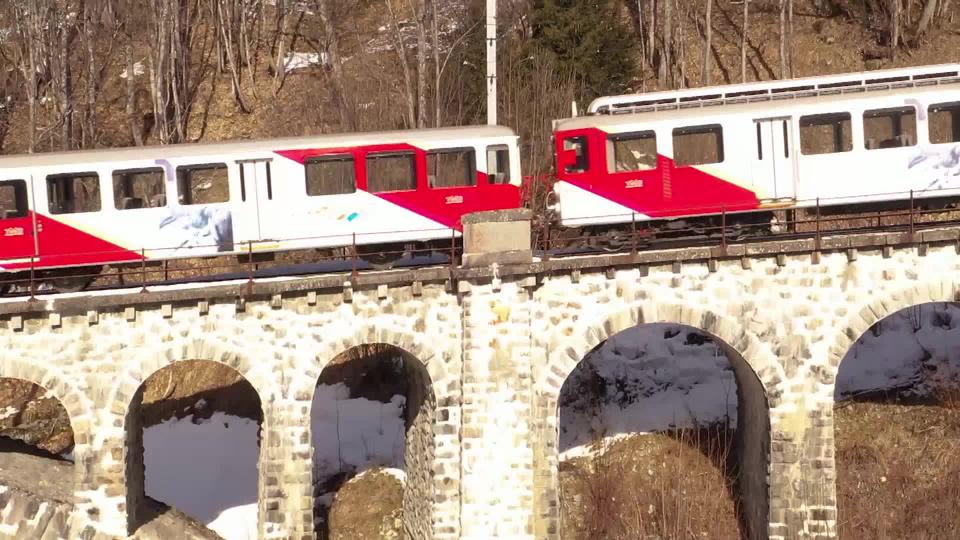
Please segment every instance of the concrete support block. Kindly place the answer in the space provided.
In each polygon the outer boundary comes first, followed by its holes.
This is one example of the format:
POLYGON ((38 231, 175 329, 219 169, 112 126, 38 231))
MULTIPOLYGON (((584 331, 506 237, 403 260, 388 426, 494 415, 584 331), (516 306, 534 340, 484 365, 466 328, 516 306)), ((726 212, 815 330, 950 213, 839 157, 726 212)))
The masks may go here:
POLYGON ((467 267, 487 266, 493 263, 504 264, 520 264, 532 262, 532 255, 530 239, 531 233, 530 223, 532 212, 526 209, 512 209, 468 214, 462 218, 464 242, 462 266, 467 267))

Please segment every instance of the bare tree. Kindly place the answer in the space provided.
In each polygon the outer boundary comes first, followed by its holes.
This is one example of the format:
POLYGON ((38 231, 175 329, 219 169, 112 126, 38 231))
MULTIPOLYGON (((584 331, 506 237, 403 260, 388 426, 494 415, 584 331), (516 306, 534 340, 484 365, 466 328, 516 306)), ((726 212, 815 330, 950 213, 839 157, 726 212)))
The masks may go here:
POLYGON ((916 33, 916 37, 919 41, 928 30, 932 20, 937 11, 939 0, 926 0, 924 7, 917 25, 916 33))
POLYGON ((749 26, 749 0, 743 0, 743 20, 741 36, 741 82, 746 82, 746 69, 747 63, 746 61, 747 55, 746 56, 749 26))
MULTIPOLYGON (((702 75, 701 79, 703 85, 708 86, 711 84, 711 66, 712 28, 713 24, 712 17, 713 0, 707 0, 705 23, 705 41, 703 54, 702 75)), ((746 5, 746 0, 743 1, 746 5)))
POLYGON ((148 56, 148 64, 155 125, 154 130, 160 143, 174 143, 188 140, 188 130, 193 112, 198 100, 201 86, 209 72, 211 56, 215 48, 215 38, 211 34, 212 24, 200 24, 203 11, 202 0, 152 0, 148 7, 148 19, 150 38, 155 44, 148 56))
POLYGON ((416 125, 416 99, 411 70, 407 57, 405 41, 399 26, 398 15, 392 0, 384 0, 386 6, 390 17, 390 24, 394 38, 394 47, 401 66, 404 82, 404 96, 406 108, 406 122, 408 127, 412 127, 416 125))
POLYGON ((891 5, 890 10, 890 49, 889 53, 891 58, 893 58, 900 43, 900 34, 901 4, 900 0, 890 0, 891 5))
POLYGON ((333 94, 334 101, 338 111, 341 129, 348 131, 352 131, 356 129, 353 106, 344 87, 344 79, 341 56, 339 50, 339 43, 340 39, 335 20, 332 13, 329 0, 318 0, 317 7, 322 27, 323 37, 323 53, 326 57, 323 62, 325 75, 333 94))

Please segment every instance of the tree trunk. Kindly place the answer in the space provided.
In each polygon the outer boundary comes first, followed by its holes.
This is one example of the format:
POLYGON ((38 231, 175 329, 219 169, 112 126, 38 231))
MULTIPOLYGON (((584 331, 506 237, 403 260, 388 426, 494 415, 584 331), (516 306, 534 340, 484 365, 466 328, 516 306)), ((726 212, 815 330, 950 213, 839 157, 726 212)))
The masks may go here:
POLYGON ((743 20, 741 40, 741 82, 746 82, 746 67, 747 65, 746 58, 749 24, 749 0, 743 0, 743 20))
POLYGON ((791 79, 795 76, 794 69, 794 0, 787 0, 787 55, 788 75, 791 79))
POLYGON ((663 32, 664 51, 661 66, 661 81, 670 88, 673 88, 673 13, 672 8, 673 4, 673 0, 665 0, 665 20, 663 32))
MULTIPOLYGON (((712 24, 712 12, 713 0, 707 0, 705 26, 705 41, 703 55, 702 77, 701 79, 703 86, 710 86, 712 77, 711 68, 712 24)), ((746 0, 743 1, 746 5, 746 0)))
POLYGON ((127 70, 126 89, 126 113, 128 125, 134 141, 137 146, 141 146, 145 143, 143 139, 144 135, 143 130, 137 118, 138 113, 136 109, 136 89, 134 72, 135 68, 135 64, 133 54, 132 36, 128 36, 125 46, 125 54, 127 70))
POLYGON ((938 4, 938 0, 926 0, 920 19, 917 25, 916 38, 919 40, 928 30, 931 22, 937 10, 938 4))
POLYGON ((900 29, 901 7, 900 0, 891 0, 891 12, 890 47, 889 54, 891 59, 894 58, 896 50, 900 43, 900 29))
POLYGON ((427 41, 426 36, 426 19, 428 16, 428 12, 426 4, 427 0, 422 0, 418 3, 419 13, 415 13, 417 24, 417 79, 416 83, 417 101, 417 128, 424 128, 427 124, 427 105, 426 76, 427 66, 426 45, 427 41))
POLYGON ((83 15, 83 37, 85 44, 85 50, 87 54, 86 101, 82 125, 81 147, 95 146, 96 136, 96 118, 97 84, 98 72, 97 67, 95 46, 94 17, 94 9, 91 4, 96 0, 86 0, 84 4, 83 15))
POLYGON ((73 150, 73 128, 74 104, 71 63, 69 57, 69 36, 71 31, 69 27, 65 25, 59 29, 57 39, 58 44, 57 55, 59 98, 61 113, 61 142, 60 146, 62 150, 73 150))
POLYGON ((779 50, 781 69, 780 79, 787 78, 787 65, 786 42, 786 0, 780 0, 780 39, 779 50))
POLYGON ((394 46, 401 65, 404 81, 406 113, 406 123, 408 128, 412 128, 417 124, 416 105, 412 76, 406 53, 405 44, 401 33, 399 29, 398 20, 391 0, 384 0, 390 16, 390 24, 393 31, 395 43, 394 46))
POLYGON ((439 37, 438 20, 435 0, 430 0, 432 36, 432 44, 434 75, 434 127, 438 127, 442 126, 440 89, 441 79, 441 71, 439 53, 440 46, 439 37))
POLYGON ((345 90, 343 82, 343 73, 339 49, 339 35, 336 28, 336 24, 332 16, 329 0, 319 0, 319 13, 325 39, 325 50, 327 57, 324 68, 334 96, 334 100, 337 106, 341 129, 348 132, 356 130, 352 105, 345 90))

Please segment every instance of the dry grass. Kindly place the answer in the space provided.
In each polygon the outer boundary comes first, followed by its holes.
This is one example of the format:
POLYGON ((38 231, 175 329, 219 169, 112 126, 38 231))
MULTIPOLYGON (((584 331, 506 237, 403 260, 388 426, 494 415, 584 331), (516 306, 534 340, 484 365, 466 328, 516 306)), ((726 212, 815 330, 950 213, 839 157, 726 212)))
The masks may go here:
POLYGON ((837 404, 835 415, 836 436, 837 490, 839 513, 838 532, 841 538, 867 538, 880 540, 908 538, 929 540, 960 537, 960 517, 955 510, 960 500, 960 454, 955 451, 960 434, 960 396, 955 391, 939 394, 931 404, 908 404, 901 402, 846 402, 837 404))
POLYGON ((735 472, 731 466, 733 459, 732 432, 720 427, 649 435, 632 435, 614 442, 604 451, 597 451, 590 457, 572 459, 562 463, 560 469, 562 525, 562 537, 569 540, 628 540, 650 538, 670 539, 691 538, 734 539, 740 537, 736 506, 732 495, 735 472))

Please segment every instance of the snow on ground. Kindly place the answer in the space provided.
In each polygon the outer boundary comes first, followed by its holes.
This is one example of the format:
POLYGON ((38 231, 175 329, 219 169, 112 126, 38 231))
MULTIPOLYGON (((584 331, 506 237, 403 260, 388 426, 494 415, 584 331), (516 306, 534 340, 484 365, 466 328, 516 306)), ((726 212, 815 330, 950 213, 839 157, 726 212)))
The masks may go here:
POLYGON ((729 361, 716 344, 692 328, 669 324, 647 324, 626 330, 609 339, 586 357, 568 379, 561 393, 560 448, 562 452, 587 444, 598 437, 629 433, 641 433, 727 422, 735 428, 737 409, 736 383, 729 361))
POLYGON ((860 338, 845 356, 839 367, 835 396, 839 400, 862 393, 893 388, 912 388, 917 394, 927 394, 934 384, 956 386, 960 373, 960 305, 936 303, 918 306, 900 311, 886 318, 860 338))
POLYGON ((220 513, 217 518, 208 524, 209 528, 227 540, 257 540, 257 502, 228 508, 220 513))
POLYGON ((314 480, 318 483, 340 472, 354 472, 377 466, 403 469, 405 447, 404 396, 394 395, 388 404, 361 398, 350 398, 349 388, 341 382, 333 385, 317 385, 313 401, 311 418, 314 453, 314 480))
POLYGON ((295 71, 321 65, 326 61, 326 53, 294 52, 289 52, 285 58, 284 63, 285 72, 289 73, 295 71))
POLYGON ((257 537, 257 472, 259 427, 257 421, 216 412, 207 420, 195 420, 192 415, 181 419, 173 418, 143 430, 146 495, 175 507, 208 525, 216 522, 217 531, 228 540, 240 540, 257 537))

